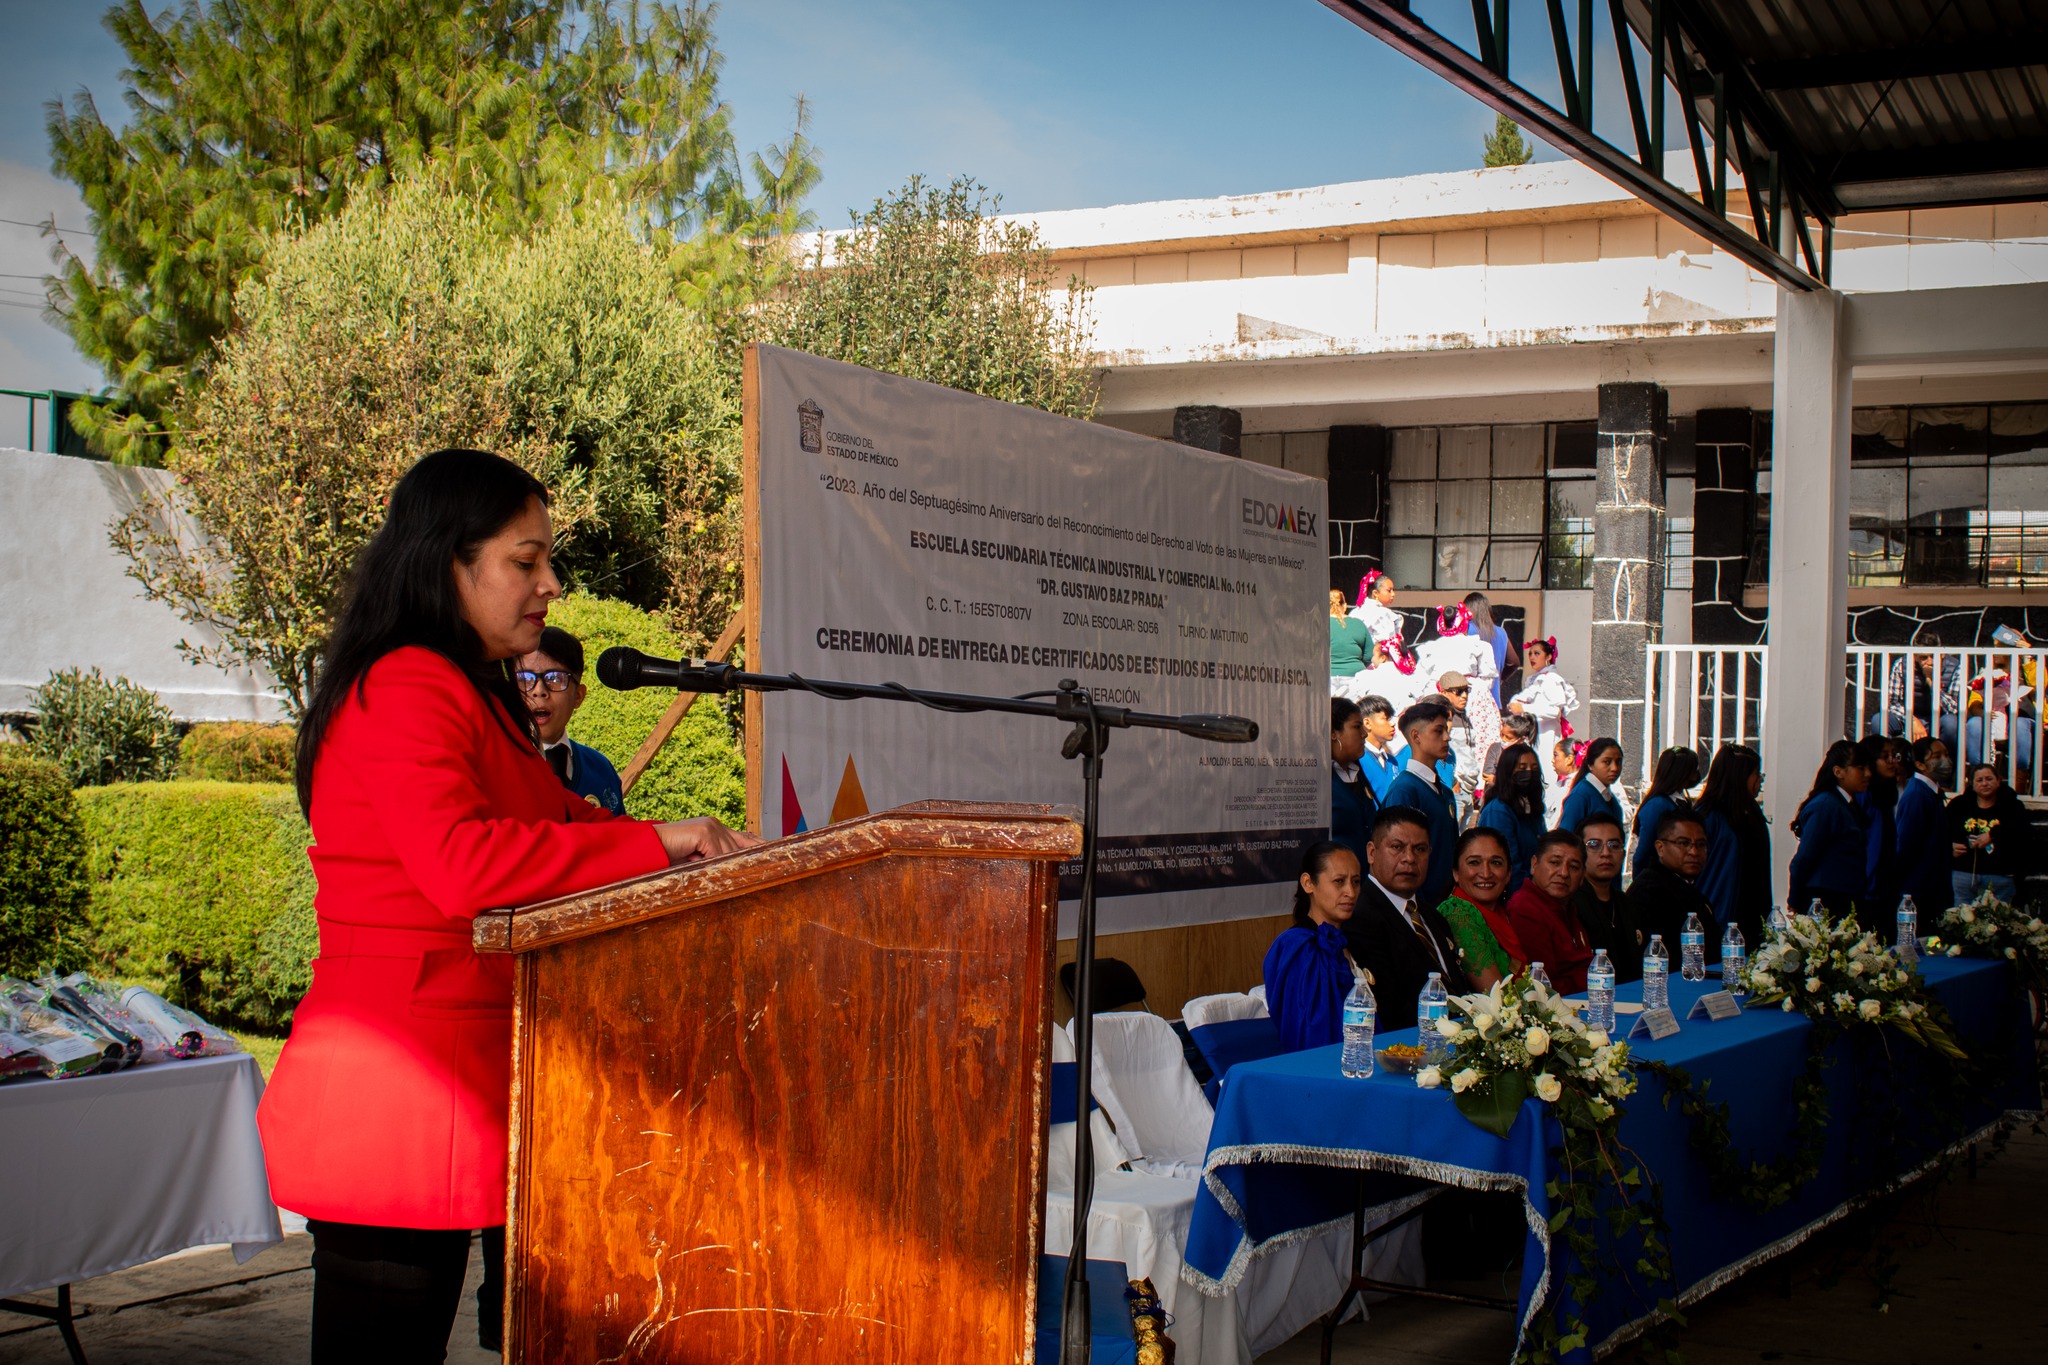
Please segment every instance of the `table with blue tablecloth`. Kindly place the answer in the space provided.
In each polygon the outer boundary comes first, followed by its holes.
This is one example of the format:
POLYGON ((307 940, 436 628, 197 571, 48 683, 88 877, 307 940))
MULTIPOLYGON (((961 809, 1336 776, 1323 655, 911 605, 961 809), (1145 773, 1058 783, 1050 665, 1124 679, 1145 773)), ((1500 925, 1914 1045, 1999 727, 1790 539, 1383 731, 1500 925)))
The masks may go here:
MULTIPOLYGON (((1220 1095, 1185 1257, 1189 1278, 1207 1293, 1227 1293, 1262 1247, 1349 1220, 1358 1198, 1380 1201, 1414 1189, 1417 1181, 1514 1193, 1522 1199, 1527 1228, 1517 1320, 1525 1332, 1565 1267, 1553 1264, 1548 1226, 1561 1130, 1540 1101, 1528 1100, 1507 1137, 1499 1138, 1466 1120, 1446 1089, 1422 1090, 1410 1076, 1380 1072, 1363 1082, 1341 1076, 1336 1046, 1237 1065, 1220 1095)), ((1933 1055, 1888 1031, 1854 1030, 1831 1048, 1824 1071, 1830 1117, 1820 1171, 1788 1202, 1765 1214, 1711 1193, 1709 1165, 1690 1147, 1691 1122, 1648 1072, 1624 1111, 1619 1137, 1661 1187, 1680 1305, 1692 1302, 1812 1233, 2009 1114, 2040 1109, 2027 1002, 2008 963, 1936 958, 1924 964, 1924 982, 1949 1011, 1966 1049, 1995 1057, 1987 1092, 1937 1134, 1926 1098, 1933 1055)), ((1737 1151, 1768 1163, 1790 1149, 1794 1088, 1805 1069, 1812 1025, 1799 1013, 1754 1008, 1726 1021, 1687 1020, 1674 1038, 1630 1043, 1635 1056, 1680 1067, 1729 1109, 1729 1135, 1737 1151)), ((1586 1318, 1596 1355, 1649 1326, 1658 1296, 1615 1264, 1602 1264, 1586 1318)), ((1720 982, 1671 980, 1672 1005, 1679 1018, 1720 982)), ((1380 1046, 1417 1040, 1413 1029, 1380 1036, 1380 1046)), ((1639 984, 1621 989, 1623 1002, 1640 1003, 1639 984)))

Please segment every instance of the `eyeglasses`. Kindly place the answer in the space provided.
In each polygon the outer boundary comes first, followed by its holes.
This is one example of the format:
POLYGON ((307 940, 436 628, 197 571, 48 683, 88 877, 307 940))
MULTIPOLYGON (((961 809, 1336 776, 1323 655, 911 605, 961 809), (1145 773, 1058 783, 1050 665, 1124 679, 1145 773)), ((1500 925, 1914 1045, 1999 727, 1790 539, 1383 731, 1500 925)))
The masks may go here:
POLYGON ((1453 696, 1464 696, 1468 695, 1470 691, 1470 687, 1451 687, 1441 689, 1446 695, 1453 696))
POLYGON ((1688 839, 1670 838, 1657 840, 1658 844, 1667 844, 1682 851, 1703 850, 1707 847, 1707 841, 1703 839, 1688 839))
POLYGON ((1620 839, 1600 840, 1589 839, 1584 841, 1584 846, 1587 851, 1622 851, 1625 846, 1625 841, 1620 839))
POLYGON ((549 693, 564 693, 574 681, 574 676, 566 670, 552 669, 542 672, 527 670, 515 670, 511 676, 522 693, 543 689, 549 693))

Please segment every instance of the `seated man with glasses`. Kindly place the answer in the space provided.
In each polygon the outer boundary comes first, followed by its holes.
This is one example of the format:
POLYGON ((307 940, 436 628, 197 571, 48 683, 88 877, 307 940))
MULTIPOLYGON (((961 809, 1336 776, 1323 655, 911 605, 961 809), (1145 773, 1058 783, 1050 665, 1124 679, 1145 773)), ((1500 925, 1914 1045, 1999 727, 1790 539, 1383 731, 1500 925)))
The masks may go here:
POLYGON ((1646 940, 1638 933, 1620 883, 1626 840, 1622 825, 1610 814, 1602 811, 1589 816, 1581 828, 1584 857, 1584 881, 1571 898, 1571 906, 1586 934, 1591 948, 1607 950, 1619 984, 1641 979, 1641 957, 1646 940))
POLYGON ((1629 886, 1625 896, 1626 905, 1646 943, 1651 935, 1661 935, 1675 962, 1679 936, 1688 916, 1697 913, 1706 932, 1706 961, 1719 962, 1719 935, 1710 930, 1717 923, 1712 907, 1695 883, 1706 860, 1707 838, 1702 818, 1688 808, 1675 808, 1660 820, 1654 835, 1654 860, 1645 864, 1629 886))
POLYGON ((565 737, 568 721, 587 694, 581 680, 585 656, 581 643, 566 631, 550 625, 543 630, 537 649, 517 659, 513 677, 536 724, 543 754, 566 788, 617 814, 624 814, 622 783, 612 764, 597 750, 565 737))

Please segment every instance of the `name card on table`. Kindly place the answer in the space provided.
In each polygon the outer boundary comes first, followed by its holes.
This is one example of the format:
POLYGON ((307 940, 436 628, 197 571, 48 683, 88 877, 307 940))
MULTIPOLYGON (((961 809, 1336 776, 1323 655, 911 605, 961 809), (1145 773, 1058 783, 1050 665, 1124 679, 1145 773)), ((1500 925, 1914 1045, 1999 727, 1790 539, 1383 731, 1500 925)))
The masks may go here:
POLYGON ((1687 1015, 1687 1019, 1696 1019, 1703 1015, 1711 1021, 1720 1021, 1740 1017, 1741 1006, 1728 991, 1723 990, 1706 994, 1698 998, 1687 1015))
POLYGON ((1655 1009, 1645 1009, 1637 1017, 1626 1037, 1631 1040, 1646 1032, 1652 1041, 1660 1041, 1677 1035, 1680 1031, 1680 1024, 1668 1006, 1655 1009))

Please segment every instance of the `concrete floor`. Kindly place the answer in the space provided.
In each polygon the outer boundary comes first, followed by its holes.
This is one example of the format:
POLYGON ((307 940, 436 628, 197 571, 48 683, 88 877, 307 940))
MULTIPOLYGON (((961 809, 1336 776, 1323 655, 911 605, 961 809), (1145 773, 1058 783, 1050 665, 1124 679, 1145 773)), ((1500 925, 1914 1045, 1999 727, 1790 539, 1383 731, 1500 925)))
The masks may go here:
MULTIPOLYGON (((1870 1229, 1852 1219, 1695 1306, 1679 1343, 1689 1365, 1762 1361, 1924 1364, 2037 1358, 2048 1333, 2048 1296, 2041 1288, 2048 1257, 2048 1136, 2022 1132, 1999 1159, 1982 1165, 1976 1178, 1924 1185, 1899 1210, 1884 1241, 1896 1259, 1888 1309, 1881 1313, 1870 1229)), ((187 1254, 88 1282, 74 1289, 75 1300, 90 1310, 78 1330, 92 1365, 288 1365, 306 1360, 311 1295, 310 1240, 301 1233, 238 1268, 225 1250, 187 1254)), ((1371 1321, 1340 1328, 1334 1360, 1346 1364, 1506 1365, 1512 1350, 1512 1325, 1503 1313, 1398 1300, 1373 1306, 1371 1321)), ((0 1313, 0 1365, 66 1365, 66 1354, 55 1327, 0 1313)), ((479 1267, 475 1255, 448 1359, 454 1365, 497 1365, 498 1356, 476 1348, 473 1298, 479 1267)), ((1260 1359, 1259 1365, 1304 1365, 1317 1359, 1318 1333, 1312 1329, 1260 1359)))

